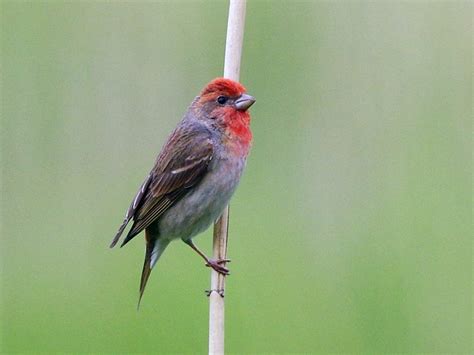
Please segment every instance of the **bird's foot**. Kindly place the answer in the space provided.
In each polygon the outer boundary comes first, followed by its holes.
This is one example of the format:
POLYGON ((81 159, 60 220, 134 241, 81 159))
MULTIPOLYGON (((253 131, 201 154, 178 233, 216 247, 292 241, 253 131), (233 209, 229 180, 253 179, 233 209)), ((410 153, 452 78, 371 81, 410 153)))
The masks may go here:
POLYGON ((217 289, 219 290, 212 289, 214 290, 206 290, 205 292, 208 297, 213 293, 211 292, 216 292, 218 294, 223 298, 224 298, 224 290, 222 289, 217 289))
POLYGON ((217 272, 225 276, 229 275, 230 273, 229 269, 228 269, 222 265, 220 265, 231 261, 228 259, 221 259, 217 260, 209 259, 206 264, 207 267, 211 267, 212 268, 217 272))

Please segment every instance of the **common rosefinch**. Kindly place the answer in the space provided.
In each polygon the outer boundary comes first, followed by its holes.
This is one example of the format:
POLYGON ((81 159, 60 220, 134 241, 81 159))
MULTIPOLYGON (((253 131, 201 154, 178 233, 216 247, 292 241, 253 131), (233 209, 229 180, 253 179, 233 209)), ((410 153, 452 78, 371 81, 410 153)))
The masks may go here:
POLYGON ((194 245, 192 238, 205 230, 218 218, 229 201, 239 182, 251 144, 250 116, 247 110, 256 100, 246 93, 246 89, 240 84, 229 79, 217 78, 210 82, 194 100, 181 121, 169 137, 157 158, 153 168, 141 186, 126 213, 125 218, 110 246, 114 247, 129 222, 133 218, 133 224, 121 246, 125 244, 145 229, 146 251, 139 292, 141 300, 148 279, 152 269, 167 246, 173 239, 181 239, 205 259, 206 265, 223 274, 228 274, 229 270, 222 265, 225 260, 211 260, 194 245))

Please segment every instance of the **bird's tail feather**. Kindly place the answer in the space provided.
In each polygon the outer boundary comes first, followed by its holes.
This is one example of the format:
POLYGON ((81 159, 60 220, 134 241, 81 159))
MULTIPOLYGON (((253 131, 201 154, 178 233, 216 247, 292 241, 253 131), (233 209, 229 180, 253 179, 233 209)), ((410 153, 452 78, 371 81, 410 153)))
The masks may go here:
POLYGON ((150 231, 146 228, 145 233, 146 244, 145 259, 141 276, 140 286, 139 293, 139 299, 137 309, 139 308, 142 297, 147 284, 148 279, 154 266, 165 249, 169 243, 169 241, 162 238, 157 238, 151 235, 150 231))

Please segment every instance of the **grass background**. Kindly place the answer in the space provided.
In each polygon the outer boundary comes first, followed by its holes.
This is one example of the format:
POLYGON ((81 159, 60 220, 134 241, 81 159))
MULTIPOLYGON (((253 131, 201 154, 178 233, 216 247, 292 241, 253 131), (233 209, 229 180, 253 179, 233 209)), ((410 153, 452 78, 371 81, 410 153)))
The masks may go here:
MULTIPOLYGON (((258 101, 252 108, 254 143, 247 170, 231 205, 230 252, 232 273, 227 282, 226 313, 226 347, 229 352, 472 353, 472 164, 471 160, 472 70, 472 3, 465 1, 321 1, 249 1, 241 79, 258 101)), ((121 2, 37 2, 1 1, 1 236, 0 351, 5 352, 147 352, 207 352, 207 338, 209 269, 181 242, 170 246, 153 273, 139 313, 135 307, 144 246, 139 237, 123 249, 109 250, 108 245, 123 217, 124 212, 166 138, 196 94, 211 78, 221 75, 227 16, 227 2, 209 1, 121 2)), ((197 245, 210 252, 210 230, 196 239, 197 245)))

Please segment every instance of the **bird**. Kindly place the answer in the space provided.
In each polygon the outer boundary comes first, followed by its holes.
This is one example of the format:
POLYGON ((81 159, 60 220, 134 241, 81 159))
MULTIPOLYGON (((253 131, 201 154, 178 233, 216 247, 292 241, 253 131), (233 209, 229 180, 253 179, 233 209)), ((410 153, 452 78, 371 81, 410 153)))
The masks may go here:
POLYGON ((110 248, 115 246, 129 223, 134 222, 122 242, 121 248, 145 230, 145 258, 140 281, 138 306, 141 301, 151 272, 160 257, 171 241, 180 239, 189 246, 205 260, 207 266, 224 275, 228 275, 229 271, 223 264, 229 260, 214 260, 207 257, 193 242, 194 237, 207 229, 222 213, 236 189, 242 175, 252 143, 251 120, 248 110, 255 102, 255 98, 247 93, 243 85, 233 80, 218 77, 209 82, 191 104, 181 120, 166 141, 157 157, 153 167, 139 189, 126 212, 124 219, 111 243, 110 248))

